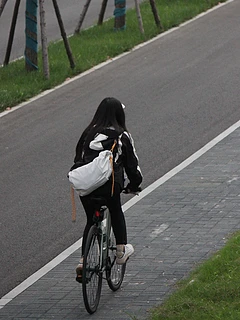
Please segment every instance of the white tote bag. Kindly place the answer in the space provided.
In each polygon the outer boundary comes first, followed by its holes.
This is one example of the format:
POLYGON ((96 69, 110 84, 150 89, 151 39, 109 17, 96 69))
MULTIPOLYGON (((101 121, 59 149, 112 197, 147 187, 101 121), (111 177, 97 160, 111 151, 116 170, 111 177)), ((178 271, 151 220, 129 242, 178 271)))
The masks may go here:
POLYGON ((73 170, 68 173, 68 177, 74 188, 79 194, 81 196, 87 195, 107 182, 113 172, 113 156, 112 151, 115 145, 115 142, 111 150, 105 150, 100 152, 98 156, 91 162, 87 164, 77 168, 73 170))

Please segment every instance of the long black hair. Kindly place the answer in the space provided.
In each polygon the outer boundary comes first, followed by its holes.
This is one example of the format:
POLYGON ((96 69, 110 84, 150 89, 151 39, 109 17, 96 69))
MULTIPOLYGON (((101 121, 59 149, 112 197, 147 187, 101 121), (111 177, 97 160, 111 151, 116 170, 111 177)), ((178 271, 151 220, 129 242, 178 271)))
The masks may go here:
POLYGON ((101 133, 107 128, 114 128, 118 136, 122 133, 127 130, 125 122, 125 115, 122 104, 120 101, 115 98, 111 97, 106 97, 108 98, 103 99, 99 105, 91 122, 83 132, 78 143, 76 150, 76 157, 75 159, 79 157, 83 150, 85 144, 87 146, 94 138, 97 133, 101 133))

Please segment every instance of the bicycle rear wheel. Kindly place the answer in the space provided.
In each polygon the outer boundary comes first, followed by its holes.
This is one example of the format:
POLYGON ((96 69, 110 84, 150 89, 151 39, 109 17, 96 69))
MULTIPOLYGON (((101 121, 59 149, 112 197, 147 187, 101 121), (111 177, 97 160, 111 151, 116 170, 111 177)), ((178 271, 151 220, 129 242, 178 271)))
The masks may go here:
POLYGON ((117 265, 116 262, 116 244, 115 237, 113 233, 112 228, 111 230, 109 240, 108 252, 108 256, 106 274, 107 281, 109 286, 112 291, 115 291, 119 289, 123 281, 124 276, 126 268, 126 263, 122 265, 117 265))
POLYGON ((83 270, 82 280, 83 298, 86 309, 90 314, 94 313, 97 309, 99 302, 101 293, 102 281, 102 275, 100 263, 100 242, 98 230, 97 226, 92 226, 90 230, 87 238, 86 245, 84 253, 83 270))

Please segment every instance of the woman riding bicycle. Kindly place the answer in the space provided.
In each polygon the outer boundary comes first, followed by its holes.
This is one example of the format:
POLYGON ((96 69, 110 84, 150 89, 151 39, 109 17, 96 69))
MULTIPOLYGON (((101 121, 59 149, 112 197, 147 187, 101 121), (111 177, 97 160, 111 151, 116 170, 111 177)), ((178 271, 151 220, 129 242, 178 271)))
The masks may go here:
POLYGON ((110 97, 104 99, 99 105, 91 122, 84 131, 81 136, 76 147, 76 153, 72 170, 83 164, 91 162, 103 150, 110 150, 115 141, 118 141, 113 151, 114 159, 114 191, 112 195, 112 177, 105 184, 94 191, 90 194, 85 196, 79 196, 87 216, 87 223, 84 229, 82 247, 82 256, 76 270, 77 276, 81 277, 84 249, 86 244, 86 240, 89 230, 93 224, 93 220, 94 206, 91 200, 92 195, 106 198, 106 203, 111 215, 112 226, 117 245, 116 264, 124 264, 129 257, 133 254, 134 250, 132 245, 127 243, 127 233, 125 220, 121 205, 120 195, 124 188, 124 170, 129 180, 125 190, 128 192, 136 192, 141 191, 140 185, 142 181, 142 175, 138 163, 138 158, 134 146, 133 140, 125 125, 125 120, 124 105, 117 99, 110 97))

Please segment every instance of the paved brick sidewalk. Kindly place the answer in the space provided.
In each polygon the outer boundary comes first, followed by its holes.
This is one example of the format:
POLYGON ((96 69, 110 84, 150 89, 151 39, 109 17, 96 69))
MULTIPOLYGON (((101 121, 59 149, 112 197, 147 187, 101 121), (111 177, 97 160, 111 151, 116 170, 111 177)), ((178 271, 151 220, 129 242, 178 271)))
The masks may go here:
MULTIPOLYGON (((135 247, 135 253, 128 264, 124 283, 121 290, 115 293, 111 292, 104 280, 102 295, 97 313, 91 316, 91 319, 111 319, 117 320, 134 319, 147 319, 151 307, 161 303, 174 288, 174 284, 180 279, 188 274, 195 265, 206 258, 224 245, 226 236, 233 231, 240 229, 240 129, 238 129, 201 157, 132 207, 126 212, 129 240, 135 247)), ((84 307, 80 285, 75 280, 74 269, 80 253, 76 252, 0 310, 0 319, 11 319, 44 320, 53 319, 82 320, 90 318, 84 307)))

